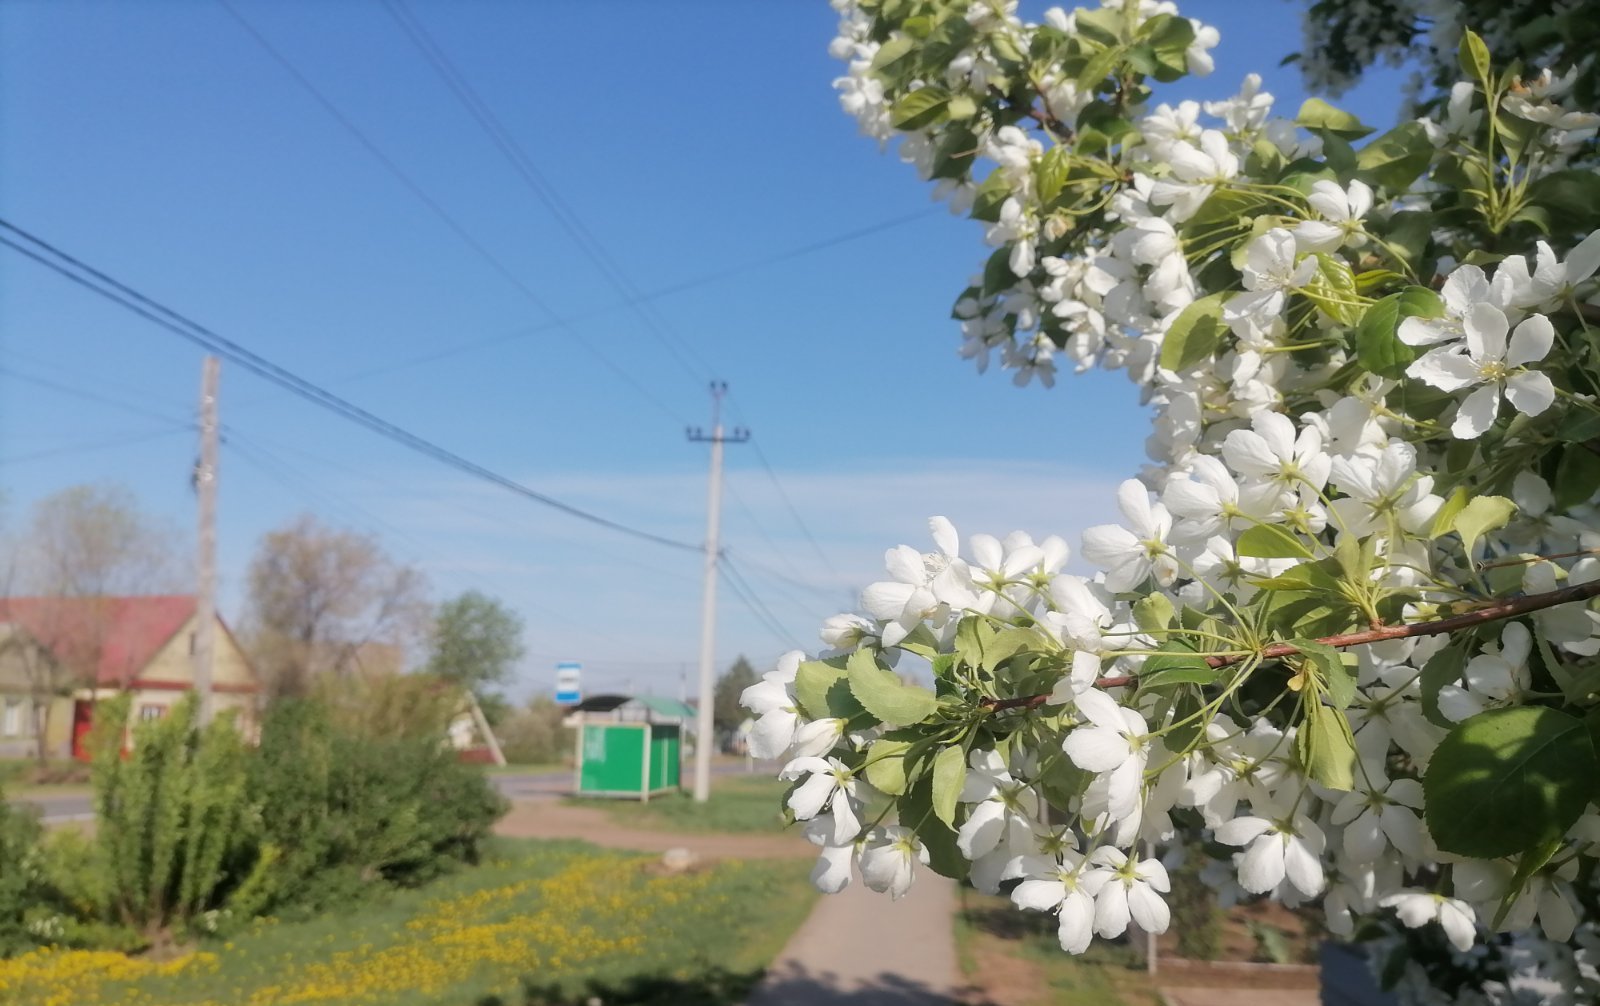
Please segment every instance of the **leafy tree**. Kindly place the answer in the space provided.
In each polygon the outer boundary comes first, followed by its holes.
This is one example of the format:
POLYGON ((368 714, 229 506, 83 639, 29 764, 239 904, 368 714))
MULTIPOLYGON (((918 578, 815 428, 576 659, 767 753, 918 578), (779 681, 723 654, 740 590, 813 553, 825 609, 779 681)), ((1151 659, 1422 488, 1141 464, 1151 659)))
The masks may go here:
POLYGON ((269 696, 304 694, 315 676, 397 671, 402 670, 404 646, 424 636, 429 616, 423 574, 390 558, 375 539, 358 533, 326 526, 310 515, 302 515, 289 525, 263 535, 248 570, 248 640, 269 696))
POLYGON ((713 719, 715 727, 722 732, 736 729, 750 714, 741 706, 740 699, 745 689, 758 682, 760 677, 742 654, 716 682, 713 700, 713 719))
POLYGON ((1209 71, 1218 32, 1161 4, 1116 0, 1027 22, 1001 0, 839 0, 840 103, 867 136, 889 143, 957 210, 984 224, 989 258, 954 303, 965 358, 1050 387, 1062 368, 1124 370, 1155 409, 1148 467, 1116 492, 1123 521, 1086 530, 1081 554, 1095 574, 1066 574, 1066 543, 1022 534, 961 536, 946 518, 930 519, 934 550, 890 549, 887 579, 862 592, 863 614, 830 618, 823 636, 838 655, 788 665, 750 692, 756 754, 785 759, 786 805, 823 847, 812 880, 829 892, 852 881, 899 898, 925 867, 1057 917, 1062 948, 1076 953, 1135 924, 1152 933, 1169 928, 1171 881, 1160 850, 1197 840, 1208 883, 1297 905, 1321 899, 1330 931, 1364 939, 1405 1002, 1600 1002, 1591 949, 1600 938, 1600 759, 1600 570, 1594 529, 1600 493, 1600 318, 1600 176, 1592 168, 1600 117, 1573 101, 1565 74, 1525 78, 1468 30, 1455 54, 1461 83, 1436 113, 1380 134, 1319 97, 1282 119, 1256 77, 1222 101, 1160 103, 1160 84, 1209 71), (935 689, 908 684, 891 670, 905 651, 931 662, 935 689), (897 825, 866 813, 870 791, 893 799, 897 825))
POLYGON ((424 669, 443 680, 465 687, 482 696, 490 686, 505 683, 525 651, 522 640, 523 622, 519 615, 497 600, 475 590, 470 590, 441 604, 435 616, 430 653, 424 669))
POLYGON ((171 592, 183 583, 174 559, 182 553, 171 528, 143 510, 130 491, 117 485, 88 484, 70 487, 35 502, 20 544, 12 550, 0 586, 7 595, 37 598, 31 617, 13 619, 17 627, 0 638, 0 661, 10 662, 25 682, 31 699, 37 759, 43 764, 49 757, 47 739, 55 700, 95 680, 102 663, 111 626, 113 596, 171 592))
POLYGON ((1374 65, 1411 63, 1418 66, 1423 104, 1437 104, 1460 79, 1456 56, 1465 26, 1471 26, 1505 66, 1516 64, 1530 80, 1545 68, 1574 68, 1571 95, 1577 107, 1591 108, 1600 103, 1600 84, 1592 54, 1594 38, 1600 37, 1600 4, 1589 0, 1453 0, 1317 0, 1308 6, 1304 20, 1306 47, 1290 58, 1301 65, 1310 86, 1336 93, 1374 65))

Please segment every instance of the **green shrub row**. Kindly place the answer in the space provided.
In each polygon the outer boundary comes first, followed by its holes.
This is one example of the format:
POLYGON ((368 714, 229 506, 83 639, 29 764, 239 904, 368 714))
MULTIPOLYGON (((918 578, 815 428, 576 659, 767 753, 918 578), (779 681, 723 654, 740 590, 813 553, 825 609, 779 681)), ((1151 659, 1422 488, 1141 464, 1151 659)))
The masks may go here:
POLYGON ((417 885, 476 857, 505 805, 478 769, 460 764, 434 731, 366 731, 351 725, 324 701, 298 698, 274 704, 263 720, 259 743, 251 747, 227 715, 199 728, 192 699, 179 704, 164 718, 139 725, 124 745, 127 698, 102 703, 90 741, 96 822, 92 837, 68 828, 44 835, 35 816, 0 802, 0 956, 42 945, 134 949, 192 935, 224 931, 263 914, 310 914, 366 895, 376 889, 417 885))

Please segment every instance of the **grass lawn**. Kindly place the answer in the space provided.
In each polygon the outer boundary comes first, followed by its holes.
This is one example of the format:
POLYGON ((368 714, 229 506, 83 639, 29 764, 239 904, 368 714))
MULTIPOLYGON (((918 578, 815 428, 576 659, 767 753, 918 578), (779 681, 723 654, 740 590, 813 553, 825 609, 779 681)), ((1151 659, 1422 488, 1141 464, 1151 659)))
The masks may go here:
POLYGON ((1001 1006, 1046 1006, 1057 1003, 1070 1003, 1074 1006, 1159 1006, 1160 1000, 1132 949, 1098 939, 1084 955, 1073 956, 1060 949, 1054 915, 1018 911, 1007 898, 987 896, 963 887, 955 932, 960 963, 966 978, 1001 1006))
POLYGON ((689 832, 777 832, 784 829, 781 797, 790 785, 760 772, 754 775, 713 777, 710 799, 704 804, 695 803, 688 791, 654 796, 646 804, 631 800, 569 799, 579 804, 604 809, 619 825, 647 829, 689 832))
POLYGON ((756 978, 803 918, 813 901, 806 864, 784 861, 722 862, 687 874, 661 874, 655 857, 596 849, 584 844, 497 839, 489 862, 413 891, 396 893, 359 907, 296 923, 258 922, 226 941, 205 941, 191 954, 164 962, 80 951, 39 952, 0 962, 0 1003, 36 1006, 274 1006, 286 1004, 417 1006, 551 1006, 599 998, 608 1006, 631 1003, 719 1006, 741 1002, 756 978))

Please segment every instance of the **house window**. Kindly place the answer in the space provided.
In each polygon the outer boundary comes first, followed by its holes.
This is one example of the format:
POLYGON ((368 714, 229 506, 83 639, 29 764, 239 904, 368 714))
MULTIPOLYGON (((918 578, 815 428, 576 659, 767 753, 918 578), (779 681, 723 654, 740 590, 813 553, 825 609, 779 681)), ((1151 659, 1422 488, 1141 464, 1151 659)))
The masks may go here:
POLYGON ((13 737, 24 736, 27 731, 27 719, 24 699, 12 697, 4 700, 3 713, 0 713, 0 736, 13 737))
POLYGON ((160 719, 164 716, 167 710, 167 706, 156 704, 142 704, 139 708, 139 720, 142 722, 148 722, 160 719))

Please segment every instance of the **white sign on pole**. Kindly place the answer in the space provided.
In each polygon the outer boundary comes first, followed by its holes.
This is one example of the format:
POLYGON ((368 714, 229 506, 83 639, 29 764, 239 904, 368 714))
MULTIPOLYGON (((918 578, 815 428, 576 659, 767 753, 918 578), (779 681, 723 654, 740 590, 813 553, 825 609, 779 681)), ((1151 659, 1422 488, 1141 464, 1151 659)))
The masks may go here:
POLYGON ((556 667, 556 681, 555 702, 565 705, 575 705, 582 701, 581 686, 581 662, 559 662, 556 667))

